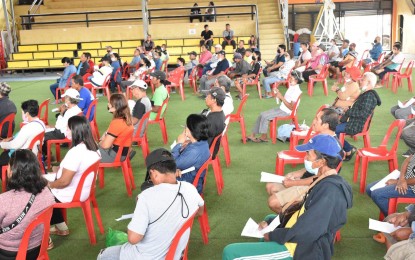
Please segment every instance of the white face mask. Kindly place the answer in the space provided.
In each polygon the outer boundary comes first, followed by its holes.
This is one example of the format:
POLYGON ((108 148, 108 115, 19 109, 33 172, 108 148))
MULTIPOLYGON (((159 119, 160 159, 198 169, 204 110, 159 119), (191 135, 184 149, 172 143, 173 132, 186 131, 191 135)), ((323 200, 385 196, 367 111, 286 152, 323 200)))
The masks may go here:
POLYGON ((69 105, 66 101, 64 104, 68 109, 69 105))
POLYGON ((363 86, 361 89, 362 92, 365 92, 367 90, 367 86, 363 86))
POLYGON ((115 58, 111 58, 112 63, 113 62, 117 61, 117 59, 115 58))
POLYGON ((349 78, 344 80, 346 81, 344 82, 348 83, 352 80, 349 78))
POLYGON ((312 166, 313 162, 311 161, 305 160, 304 158, 304 164, 306 171, 312 174, 316 175, 318 172, 319 168, 312 168, 312 166))

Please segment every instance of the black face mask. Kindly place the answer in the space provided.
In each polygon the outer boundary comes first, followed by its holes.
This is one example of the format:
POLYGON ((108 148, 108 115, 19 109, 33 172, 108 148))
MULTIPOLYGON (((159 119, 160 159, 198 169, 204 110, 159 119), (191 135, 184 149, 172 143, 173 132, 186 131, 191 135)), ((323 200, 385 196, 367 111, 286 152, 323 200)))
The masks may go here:
POLYGON ((375 45, 377 42, 376 38, 374 41, 375 45))
POLYGON ((107 50, 107 53, 110 53, 111 51, 112 50, 107 50))
POLYGON ((278 49, 277 52, 278 53, 280 54, 281 52, 282 51, 278 49))
POLYGON ((255 61, 256 59, 256 57, 254 56, 252 56, 252 60, 255 61))
POLYGON ((349 47, 349 51, 353 51, 353 48, 349 47))

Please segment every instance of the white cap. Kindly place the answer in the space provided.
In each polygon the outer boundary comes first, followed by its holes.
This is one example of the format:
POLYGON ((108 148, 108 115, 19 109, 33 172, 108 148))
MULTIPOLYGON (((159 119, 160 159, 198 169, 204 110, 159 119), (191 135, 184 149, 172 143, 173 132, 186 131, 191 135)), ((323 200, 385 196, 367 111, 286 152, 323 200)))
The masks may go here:
POLYGON ((217 48, 222 48, 222 45, 218 44, 213 47, 217 48))
POLYGON ((81 100, 83 99, 79 97, 81 96, 80 95, 79 93, 76 89, 70 88, 69 89, 65 91, 65 93, 61 96, 63 97, 67 96, 74 99, 81 100))
POLYGON ((131 86, 131 88, 138 87, 146 90, 148 87, 148 86, 144 81, 139 79, 140 80, 135 80, 131 86))

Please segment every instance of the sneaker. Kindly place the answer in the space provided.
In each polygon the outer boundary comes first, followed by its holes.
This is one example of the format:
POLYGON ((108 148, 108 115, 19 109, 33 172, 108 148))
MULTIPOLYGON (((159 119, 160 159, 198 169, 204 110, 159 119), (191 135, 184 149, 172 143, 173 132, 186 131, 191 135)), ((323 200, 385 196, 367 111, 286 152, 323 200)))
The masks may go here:
POLYGON ((406 158, 407 158, 413 155, 413 153, 410 149, 408 150, 403 154, 401 155, 406 158))
POLYGON ((50 250, 54 248, 54 245, 52 240, 50 236, 49 238, 47 250, 50 250))

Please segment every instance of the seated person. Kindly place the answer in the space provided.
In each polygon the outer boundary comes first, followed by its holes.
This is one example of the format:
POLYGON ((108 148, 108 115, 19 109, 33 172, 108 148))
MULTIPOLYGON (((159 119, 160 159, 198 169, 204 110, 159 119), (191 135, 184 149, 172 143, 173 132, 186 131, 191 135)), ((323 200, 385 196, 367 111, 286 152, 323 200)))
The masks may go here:
POLYGON ((88 60, 86 56, 86 53, 83 53, 80 58, 80 62, 77 68, 76 74, 82 76, 84 76, 89 70, 89 65, 88 60))
POLYGON ((161 70, 162 68, 163 63, 161 59, 162 54, 161 53, 161 48, 160 46, 156 46, 156 47, 152 53, 152 59, 154 60, 155 64, 155 70, 161 70))
MULTIPOLYGON (((282 209, 287 203, 296 198, 302 200, 303 191, 307 190, 309 185, 316 179, 316 175, 318 172, 318 168, 311 168, 310 162, 304 162, 305 168, 286 174, 283 183, 266 183, 266 190, 269 196, 268 201, 268 205, 270 209, 280 215, 282 209)), ((339 117, 337 113, 333 109, 325 108, 316 115, 311 126, 313 131, 317 134, 326 134, 334 137, 338 140, 335 134, 335 130, 338 123, 339 117)))
POLYGON ((235 51, 236 52, 241 54, 243 58, 245 55, 245 44, 244 40, 240 40, 238 44, 238 46, 235 51))
POLYGON ((236 52, 235 52, 233 57, 235 64, 235 69, 231 71, 228 72, 227 75, 230 79, 234 79, 238 77, 241 77, 242 75, 247 73, 251 68, 250 64, 243 59, 241 54, 236 52))
POLYGON ((295 62, 291 59, 289 54, 284 52, 283 56, 285 57, 284 60, 285 60, 284 64, 280 67, 278 71, 275 71, 270 73, 269 72, 267 77, 263 78, 263 85, 266 93, 262 96, 265 98, 271 98, 273 97, 271 93, 271 84, 276 83, 274 82, 284 81, 288 78, 289 74, 294 67, 295 66, 295 62))
POLYGON ((197 3, 194 3, 193 8, 191 8, 190 13, 190 18, 189 16, 190 22, 191 23, 192 23, 194 19, 198 19, 201 24, 202 20, 202 17, 200 8, 199 8, 197 3))
MULTIPOLYGON (((352 107, 348 109, 345 113, 340 119, 340 124, 336 128, 336 134, 339 138, 340 133, 345 133, 349 135, 354 135, 361 132, 366 122, 368 117, 372 115, 376 106, 381 106, 381 100, 378 94, 374 89, 377 80, 375 75, 370 72, 366 72, 363 76, 360 85, 362 92, 356 100, 352 107)), ((348 143, 345 139, 343 149, 345 153, 346 157, 343 161, 350 161, 356 151, 356 148, 348 143)))
MULTIPOLYGON (((152 109, 151 108, 152 113, 150 115, 150 120, 152 120, 156 119, 158 113, 162 107, 163 102, 169 97, 168 91, 167 90, 165 86, 164 86, 166 78, 166 74, 164 72, 160 71, 156 71, 150 74, 151 78, 151 82, 153 85, 155 89, 153 96, 151 99, 152 109)), ((164 111, 161 111, 161 115, 163 115, 164 111)))
MULTIPOLYGON (((2 123, 5 118, 11 114, 16 114, 17 110, 15 104, 9 99, 9 95, 11 91, 11 87, 6 83, 4 82, 0 82, 0 123, 2 123)), ((8 123, 5 123, 2 129, 0 129, 0 139, 9 137, 8 136, 8 127, 9 127, 8 123)), ((15 122, 13 121, 12 127, 12 131, 14 131, 15 127, 15 122)))
POLYGON ((330 78, 334 78, 335 79, 340 77, 341 76, 341 72, 345 70, 347 68, 353 67, 355 65, 358 58, 358 54, 355 50, 356 45, 357 44, 354 43, 350 44, 348 53, 343 57, 343 60, 337 63, 335 62, 331 63, 331 65, 329 68, 330 78))
POLYGON ((276 117, 286 116, 290 115, 298 98, 302 92, 299 86, 302 82, 300 75, 295 71, 291 74, 289 86, 284 96, 277 90, 275 95, 281 102, 280 108, 273 108, 269 110, 262 112, 258 117, 250 135, 247 137, 247 141, 251 141, 256 143, 263 142, 268 142, 267 136, 269 121, 276 117), (256 137, 257 134, 261 134, 261 137, 257 138, 256 137))
MULTIPOLYGON (((202 74, 204 66, 208 63, 209 63, 212 58, 212 54, 208 49, 206 45, 202 45, 201 48, 201 52, 200 54, 198 68, 199 66, 198 76, 199 78, 202 77, 202 74)), ((221 47, 220 44, 219 46, 221 47)))
MULTIPOLYGON (((147 173, 154 186, 141 192, 136 205, 132 219, 128 226, 128 242, 122 245, 114 246, 101 250, 97 258, 98 260, 113 259, 164 259, 172 241, 177 232, 188 219, 196 212, 196 217, 203 215, 204 202, 194 186, 189 183, 176 180, 176 164, 174 159, 170 152, 163 148, 159 148, 151 152, 146 159, 147 173)), ((179 243, 174 259, 180 259, 182 252, 186 247, 190 232, 179 243)))
POLYGON ((367 185, 366 192, 368 195, 379 208, 382 213, 387 217, 388 211, 390 198, 415 198, 415 156, 412 155, 406 158, 402 164, 399 179, 391 179, 387 181, 385 187, 376 189, 372 191, 371 188, 380 181, 376 181, 367 185))
POLYGON ((143 43, 143 44, 142 48, 143 47, 146 53, 150 52, 154 49, 155 45, 151 38, 151 36, 152 35, 148 34, 146 39, 143 43))
POLYGON ((46 131, 42 148, 42 152, 45 157, 47 153, 47 142, 50 140, 62 140, 67 137, 68 125, 68 121, 71 117, 82 114, 82 110, 77 106, 81 99, 79 93, 76 89, 70 88, 62 95, 64 98, 64 104, 59 107, 59 114, 57 118, 56 123, 54 127, 50 126, 46 126, 47 130, 46 131))
POLYGON ((216 68, 218 61, 218 53, 222 51, 222 47, 220 44, 216 44, 218 45, 215 45, 215 52, 208 61, 204 64, 203 65, 200 61, 199 67, 200 66, 203 68, 202 75, 204 75, 209 71, 215 68, 216 68))
MULTIPOLYGON (((177 68, 167 73, 167 81, 170 82, 172 93, 175 93, 175 87, 180 87, 178 84, 178 79, 182 78, 182 81, 185 73, 185 68, 184 66, 185 62, 184 58, 179 57, 178 59, 177 57, 177 68)), ((183 81, 182 84, 184 84, 183 81)))
POLYGON ((310 51, 308 50, 309 46, 309 44, 304 42, 303 41, 300 45, 301 54, 295 64, 294 69, 300 72, 303 72, 306 68, 307 63, 309 62, 312 57, 310 51))
POLYGON ((209 6, 206 10, 205 13, 204 22, 209 22, 207 21, 211 22, 215 21, 216 15, 215 16, 216 12, 216 7, 215 9, 214 4, 212 0, 210 3, 209 1, 209 6))
POLYGON ((169 60, 170 57, 168 52, 167 50, 167 46, 166 44, 162 44, 161 47, 161 59, 163 62, 167 60, 169 60))
POLYGON ((331 64, 333 62, 337 62, 338 57, 339 59, 340 52, 339 48, 335 39, 331 39, 329 44, 330 48, 328 49, 327 53, 329 57, 329 63, 331 64))
POLYGON ((210 50, 213 44, 213 33, 209 28, 208 24, 204 25, 204 31, 201 32, 200 46, 206 46, 207 49, 210 50))
POLYGON ((406 157, 408 157, 414 154, 415 152, 415 118, 411 119, 407 119, 406 122, 404 129, 402 131, 401 138, 408 147, 408 150, 401 156, 406 157))
POLYGON ((117 85, 121 83, 123 70, 120 57, 118 54, 119 53, 113 53, 110 55, 111 61, 112 72, 111 75, 110 84, 111 92, 113 93, 117 91, 117 85), (115 78, 116 74, 118 76, 115 78), (119 70, 118 74, 117 71, 117 70, 119 70))
MULTIPOLYGON (((53 167, 54 174, 49 177, 51 178, 46 177, 49 181, 48 186, 55 197, 56 202, 68 203, 72 201, 76 191, 79 182, 83 173, 93 164, 100 160, 100 155, 98 151, 98 146, 93 137, 89 122, 84 116, 74 116, 69 119, 67 135, 68 139, 72 140, 72 145, 62 161, 59 167, 53 167)), ((51 222, 50 234, 64 236, 69 235, 69 230, 62 214, 62 210, 56 207, 53 211, 51 222)), ((91 185, 96 185, 92 182, 92 178, 88 177, 85 181, 81 195, 81 201, 85 201, 90 196, 91 185)))
POLYGON ((250 48, 256 49, 257 47, 257 39, 255 35, 251 35, 249 40, 248 42, 248 46, 249 44, 250 48))
POLYGON ((236 47, 236 43, 234 39, 234 31, 230 29, 230 24, 226 24, 226 29, 223 31, 223 35, 222 48, 225 49, 225 46, 228 45, 232 45, 232 46, 235 51, 236 47))
POLYGON ((125 93, 128 86, 130 86, 135 81, 141 79, 141 80, 145 79, 142 77, 147 73, 151 66, 151 62, 146 58, 144 58, 140 60, 141 67, 140 65, 139 69, 130 74, 130 76, 127 80, 121 81, 120 85, 121 87, 122 92, 125 93))
MULTIPOLYGON (((132 60, 128 65, 131 67, 135 66, 140 63, 141 59, 141 55, 140 57, 141 52, 139 48, 136 48, 134 51, 134 56, 132 60)), ((135 68, 131 68, 131 70, 129 71, 134 72, 135 70, 135 68)))
MULTIPOLYGON (((177 180, 188 182, 192 184, 197 173, 202 166, 210 157, 209 145, 207 141, 208 139, 208 130, 207 119, 204 115, 192 114, 186 118, 186 126, 183 132, 178 137, 176 141, 177 143, 173 148, 171 152, 176 162, 177 169, 182 170, 177 172, 177 180), (194 166, 196 170, 183 174, 180 172, 194 166)), ((202 195, 205 172, 200 175, 197 187, 198 193, 202 195)))
POLYGON ((389 72, 397 72, 397 70, 404 60, 404 56, 401 52, 402 46, 398 44, 394 44, 393 47, 393 55, 391 55, 389 59, 385 59, 382 63, 372 68, 372 72, 373 72, 379 76, 379 79, 383 80, 384 76, 389 72))
POLYGON ((315 75, 320 73, 324 66, 325 65, 327 64, 329 59, 327 54, 325 52, 325 46, 322 44, 315 43, 313 44, 314 56, 312 52, 312 58, 311 58, 309 67, 305 70, 302 74, 304 81, 308 82, 311 75, 315 75), (314 45, 319 44, 316 46, 314 45))
POLYGON ((216 80, 219 76, 225 75, 225 70, 229 68, 229 63, 227 59, 226 60, 226 55, 224 51, 220 51, 217 55, 218 55, 218 62, 216 67, 214 70, 210 71, 209 75, 205 75, 200 78, 200 82, 199 91, 202 95, 202 97, 205 97, 207 92, 209 92, 211 84, 212 86, 216 80))
POLYGON ((118 94, 112 94, 108 106, 108 111, 113 114, 113 118, 109 126, 107 131, 102 135, 99 145, 99 149, 101 156, 101 163, 109 163, 114 162, 116 156, 119 149, 121 145, 124 146, 121 157, 121 161, 125 159, 131 146, 132 139, 128 139, 123 143, 125 137, 128 133, 130 129, 133 129, 131 114, 128 105, 128 103, 124 95, 116 93, 118 94))
POLYGON ((255 50, 251 48, 247 48, 245 51, 245 55, 243 55, 244 60, 248 62, 248 64, 252 65, 253 61, 252 56, 253 58, 253 53, 254 51, 258 51, 259 50, 255 50))
MULTIPOLYGON (((63 74, 57 73, 60 77, 57 81, 58 82, 51 85, 50 84, 50 89, 52 93, 53 97, 55 97, 56 93, 56 89, 61 88, 59 89, 64 89, 66 86, 68 82, 67 82, 71 74, 73 74, 77 72, 76 68, 73 64, 73 59, 67 58, 69 57, 63 57, 61 61, 65 68, 63 72, 63 74)), ((59 101, 57 102, 60 102, 61 96, 60 92, 58 92, 58 97, 59 101)), ((50 102, 54 104, 55 104, 55 101, 50 102)))
POLYGON ((362 65, 364 68, 369 64, 375 61, 377 61, 381 54, 382 54, 383 50, 380 36, 377 36, 374 41, 374 43, 372 49, 369 51, 370 57, 367 58, 363 60, 362 65))
POLYGON ((194 67, 196 67, 199 63, 200 62, 196 59, 197 57, 197 53, 194 51, 188 53, 189 57, 189 61, 184 67, 187 74, 189 78, 194 67))
POLYGON ((87 61, 89 65, 89 67, 87 71, 87 74, 93 74, 95 65, 93 60, 92 59, 91 53, 87 52, 85 52, 85 55, 87 59, 87 61))
MULTIPOLYGON (((281 224, 270 232, 264 234, 264 242, 237 243, 225 246, 222 257, 223 260, 240 259, 265 259, 276 256, 272 259, 316 259, 327 260, 332 258, 333 252, 333 243, 336 232, 347 222, 347 209, 352 207, 353 194, 351 186, 340 176, 336 174, 336 169, 341 160, 339 153, 342 149, 333 136, 325 135, 317 135, 312 138, 309 143, 295 147, 299 151, 307 152, 304 161, 310 161, 313 169, 318 168, 317 179, 302 201, 295 205, 293 200, 289 205, 294 213, 289 215, 284 214, 280 215, 281 224)), ((275 217, 271 215, 259 224, 260 231, 269 225, 275 217)))
MULTIPOLYGON (((79 102, 77 105, 82 111, 85 116, 87 115, 88 109, 94 98, 91 92, 86 88, 84 86, 82 77, 79 75, 77 75, 72 78, 72 83, 71 87, 79 92, 80 98, 79 102)), ((90 115, 89 121, 92 121, 94 117, 94 109, 96 108, 92 108, 90 115)))
MULTIPOLYGON (((47 186, 47 181, 42 176, 37 157, 29 150, 23 149, 19 149, 12 154, 7 173, 8 179, 6 192, 0 194, 0 226, 4 229, 10 227, 9 231, 0 234, 0 259, 6 260, 16 258, 24 233, 29 225, 46 209, 56 203, 50 190, 47 186), (34 200, 23 219, 16 225, 12 225, 30 204, 27 202, 34 200)), ((27 254, 25 259, 32 260, 38 259, 40 248, 42 241, 43 227, 37 227, 31 234, 27 254)))
POLYGON ((253 63, 250 70, 245 74, 242 75, 242 77, 235 79, 234 83, 239 93, 237 97, 238 99, 242 99, 242 95, 243 91, 242 86, 245 83, 251 83, 255 80, 257 79, 258 73, 261 68, 261 54, 259 51, 255 51, 252 56, 253 63))
MULTIPOLYGON (((414 110, 415 112, 415 105, 414 103, 404 108, 399 107, 399 105, 396 105, 391 108, 391 113, 395 119, 404 119, 404 120, 408 119, 409 116, 412 115, 412 110, 414 110)), ((409 100, 405 100, 407 101, 402 102, 404 106, 409 100)), ((415 100, 415 97, 413 97, 414 98, 415 100)))
POLYGON ((353 104, 360 94, 360 90, 358 82, 360 75, 360 70, 356 67, 349 67, 351 68, 346 68, 344 76, 345 83, 344 83, 343 87, 339 87, 337 80, 334 84, 331 89, 333 91, 337 93, 337 96, 332 106, 337 108, 340 115, 343 115, 353 104))
POLYGON ((110 64, 111 62, 110 56, 109 58, 106 57, 102 58, 102 67, 95 71, 94 72, 92 76, 88 78, 89 80, 93 85, 94 86, 98 87, 102 87, 103 84, 105 80, 108 75, 112 74, 113 70, 113 69, 110 64))
MULTIPOLYGON (((141 119, 145 113, 149 112, 152 108, 150 99, 147 97, 146 92, 148 86, 144 81, 140 80, 136 80, 131 86, 131 92, 133 96, 136 100, 133 107, 131 112, 132 116, 132 122, 134 126, 134 131, 133 136, 135 136, 137 130, 141 119)), ((139 134, 142 136, 144 132, 144 128, 142 130, 143 132, 139 134)), ((145 127, 145 125, 142 126, 145 127)))
MULTIPOLYGON (((0 147, 5 150, 0 155, 0 170, 4 166, 8 164, 10 157, 14 150, 21 149, 28 149, 30 144, 35 137, 39 134, 45 131, 46 128, 44 124, 38 117, 39 106, 37 100, 28 100, 23 102, 21 106, 22 112, 22 118, 25 123, 19 132, 13 137, 1 140, 0 143, 0 147)), ((33 148, 33 152, 36 156, 38 153, 38 147, 36 144, 33 148)))
POLYGON ((106 49, 107 53, 102 57, 101 62, 103 58, 108 59, 110 60, 110 56, 113 52, 113 50, 112 46, 106 46, 106 49))
MULTIPOLYGON (((224 112, 225 118, 228 114, 229 116, 234 110, 234 106, 232 97, 230 93, 230 90, 232 81, 226 76, 222 76, 218 77, 214 85, 216 87, 218 87, 222 89, 225 93, 225 98, 224 103, 222 107, 222 111, 224 112)), ((230 122, 226 122, 227 125, 230 122)))
POLYGON ((286 50, 286 46, 281 44, 282 45, 278 45, 277 54, 274 60, 270 62, 264 60, 266 64, 266 66, 263 71, 264 76, 267 77, 269 73, 276 71, 278 71, 280 67, 284 64, 285 60, 285 56, 284 54, 286 50))

